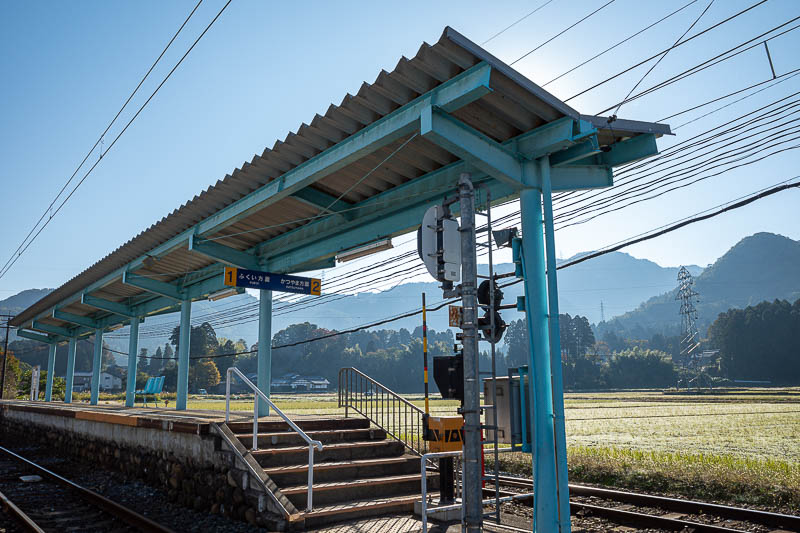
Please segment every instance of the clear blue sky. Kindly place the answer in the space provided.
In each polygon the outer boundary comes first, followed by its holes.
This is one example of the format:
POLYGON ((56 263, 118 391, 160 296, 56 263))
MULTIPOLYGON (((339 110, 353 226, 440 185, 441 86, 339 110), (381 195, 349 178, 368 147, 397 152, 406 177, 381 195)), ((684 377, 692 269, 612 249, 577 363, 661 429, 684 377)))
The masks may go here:
MULTIPOLYGON (((70 201, 0 283, 0 300, 26 288, 59 286, 298 126, 385 70, 391 70, 401 55, 413 57, 422 41, 435 42, 447 24, 479 43, 543 2, 276 2, 236 0, 70 201)), ((5 2, 0 25, 0 165, 2 220, 0 227, 0 265, 23 238, 195 3, 191 1, 45 2, 5 2)), ((782 155, 730 173, 557 235, 559 257, 597 248, 800 174, 796 149, 782 155)), ((745 235, 767 230, 800 239, 800 191, 791 191, 705 223, 629 249, 629 253, 667 265, 710 263, 745 235)), ((617 0, 601 12, 514 66, 540 84, 687 2, 617 0)), ((653 121, 695 104, 770 77, 764 49, 757 49, 622 108, 620 117, 653 121)), ((793 0, 771 0, 746 15, 668 55, 641 86, 646 87, 800 14, 800 4, 793 0)), ((708 3, 701 0, 662 24, 546 88, 562 99, 673 43, 708 3)), ((557 0, 485 46, 508 63, 605 2, 557 0)), ((224 3, 219 0, 206 0, 131 107, 134 111, 224 3)), ((662 148, 776 98, 800 90, 800 76, 679 131, 677 137, 661 140, 662 148)), ((640 69, 569 103, 583 113, 595 113, 622 98, 645 71, 640 69)), ((772 57, 779 74, 799 67, 800 29, 770 42, 772 57)), ((754 2, 717 0, 690 35, 754 2)), ((109 143, 130 115, 126 113, 106 138, 109 143)), ((700 113, 672 120, 674 126, 700 113)))

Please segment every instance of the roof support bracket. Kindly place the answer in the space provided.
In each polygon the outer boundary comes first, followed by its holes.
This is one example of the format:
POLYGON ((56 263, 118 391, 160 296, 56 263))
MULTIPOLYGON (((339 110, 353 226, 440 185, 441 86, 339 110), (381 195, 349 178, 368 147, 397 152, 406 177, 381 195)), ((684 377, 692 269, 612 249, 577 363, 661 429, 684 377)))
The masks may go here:
POLYGON ((34 329, 51 334, 69 338, 75 336, 79 335, 83 332, 78 331, 78 328, 65 328, 42 323, 38 321, 34 320, 31 327, 34 329))
POLYGON ((174 285, 156 280, 126 271, 122 274, 122 283, 133 286, 152 293, 157 294, 175 300, 180 300, 184 299, 183 291, 174 285))
POLYGON ((32 332, 21 329, 17 329, 17 336, 25 338, 30 340, 34 340, 50 344, 56 344, 63 341, 68 340, 65 338, 60 336, 50 335, 43 335, 39 333, 32 332))
POLYGON ((99 328, 101 327, 96 320, 89 318, 91 317, 82 316, 60 310, 55 308, 52 313, 53 318, 81 326, 92 328, 99 328))
POLYGON ((578 162, 585 164, 589 163, 586 159, 601 153, 598 140, 596 134, 590 136, 583 142, 561 151, 554 153, 550 155, 550 166, 556 167, 578 162))
POLYGON ((134 310, 130 307, 124 304, 92 296, 84 292, 81 296, 81 303, 85 305, 89 306, 112 313, 130 318, 135 316, 134 310))
POLYGON ((210 240, 204 240, 195 235, 189 237, 188 245, 188 249, 192 251, 222 262, 238 267, 254 270, 259 270, 259 260, 255 255, 245 252, 237 250, 210 240))
POLYGON ((635 136, 624 141, 615 143, 609 146, 610 150, 601 154, 601 160, 603 165, 611 167, 639 160, 654 155, 658 154, 655 134, 650 133, 635 136))
POLYGON ((296 199, 308 205, 321 210, 321 213, 335 214, 339 213, 347 219, 349 215, 349 209, 352 208, 352 204, 314 188, 309 187, 296 191, 292 196, 296 199))
POLYGON ((522 162, 518 156, 500 144, 460 121, 443 111, 432 106, 428 106, 422 109, 420 116, 420 132, 422 136, 433 142, 477 168, 515 188, 523 188, 523 173, 522 162))

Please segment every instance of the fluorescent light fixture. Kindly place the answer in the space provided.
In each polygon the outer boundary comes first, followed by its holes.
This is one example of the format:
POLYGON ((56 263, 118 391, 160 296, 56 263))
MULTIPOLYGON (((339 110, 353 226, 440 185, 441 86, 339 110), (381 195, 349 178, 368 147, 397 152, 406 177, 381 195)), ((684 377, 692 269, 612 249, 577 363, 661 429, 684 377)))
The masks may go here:
POLYGON ((109 332, 117 330, 122 328, 123 326, 123 324, 118 324, 116 325, 110 326, 106 328, 106 331, 109 332))
POLYGON ((237 288, 232 287, 231 288, 227 288, 219 291, 208 296, 208 300, 213 302, 219 300, 238 294, 237 288))
POLYGON ((378 241, 342 252, 335 257, 338 262, 345 262, 369 255, 375 253, 393 248, 391 239, 384 239, 379 241, 378 241))

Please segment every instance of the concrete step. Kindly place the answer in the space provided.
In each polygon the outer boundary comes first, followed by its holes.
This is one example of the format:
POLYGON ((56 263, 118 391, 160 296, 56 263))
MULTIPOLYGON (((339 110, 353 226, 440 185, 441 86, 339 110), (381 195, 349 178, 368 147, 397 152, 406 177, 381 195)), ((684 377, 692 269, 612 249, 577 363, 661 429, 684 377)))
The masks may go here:
MULTIPOLYGON (((368 419, 363 418, 298 418, 292 420, 296 425, 305 431, 315 431, 369 428, 370 424, 368 419)), ((282 420, 260 420, 258 426, 259 433, 266 432, 274 432, 289 431, 290 428, 287 423, 282 420)), ((246 421, 242 421, 230 422, 226 425, 236 434, 243 433, 249 433, 252 438, 253 425, 252 420, 246 421)))
MULTIPOLYGON (((384 430, 376 428, 359 428, 357 429, 346 429, 307 431, 308 436, 314 440, 318 440, 324 444, 347 441, 374 440, 383 440, 388 437, 384 430)), ((268 447, 286 445, 301 445, 306 442, 297 432, 291 431, 267 432, 258 434, 258 447, 268 447)), ((237 433, 236 435, 242 444, 248 448, 252 447, 253 437, 252 433, 237 433)))
MULTIPOLYGON (((329 444, 324 446, 323 450, 314 452, 315 464, 327 461, 338 461, 400 456, 404 454, 405 446, 400 442, 389 439, 376 441, 359 441, 329 444)), ((262 467, 269 467, 304 463, 308 463, 308 445, 276 447, 250 452, 262 467)))
MULTIPOLYGON (((314 469, 314 481, 319 483, 351 479, 420 473, 420 457, 406 454, 398 457, 325 462, 319 463, 315 462, 314 469)), ((308 464, 296 464, 292 465, 264 468, 264 472, 279 486, 300 485, 307 482, 308 464)))
POLYGON ((361 518, 398 513, 413 513, 414 502, 422 499, 419 493, 401 496, 355 501, 344 504, 337 504, 314 506, 313 511, 303 513, 306 527, 316 527, 332 523, 361 518))
MULTIPOLYGON (((315 505, 328 505, 336 503, 344 503, 368 499, 375 499, 421 493, 421 475, 417 473, 397 476, 389 476, 323 483, 314 482, 313 495, 313 501, 315 505)), ((307 484, 288 487, 282 487, 281 492, 299 509, 305 509, 307 500, 307 484)), ((437 475, 430 475, 428 482, 429 488, 433 488, 438 479, 437 475)))

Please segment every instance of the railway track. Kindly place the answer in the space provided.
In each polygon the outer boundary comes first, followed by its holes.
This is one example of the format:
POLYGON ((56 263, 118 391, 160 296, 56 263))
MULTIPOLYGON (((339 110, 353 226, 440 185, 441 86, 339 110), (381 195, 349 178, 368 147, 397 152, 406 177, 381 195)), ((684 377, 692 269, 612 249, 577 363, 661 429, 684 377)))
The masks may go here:
POLYGON ((0 446, 0 505, 6 513, 14 517, 22 530, 40 533, 53 532, 102 532, 125 533, 130 532, 173 533, 171 529, 164 527, 150 519, 75 483, 5 448, 0 446))
MULTIPOLYGON (((735 533, 748 532, 769 533, 800 532, 800 516, 789 515, 722 505, 577 485, 570 484, 570 505, 572 513, 602 518, 618 524, 641 528, 648 528, 672 531, 692 531, 698 533, 735 533)), ((532 488, 532 480, 504 476, 500 476, 500 485, 516 491, 501 490, 501 496, 508 496, 521 491, 530 492, 532 488)), ((515 501, 523 505, 532 505, 532 498, 515 501)), ((494 497, 494 489, 485 489, 485 496, 494 497)))

